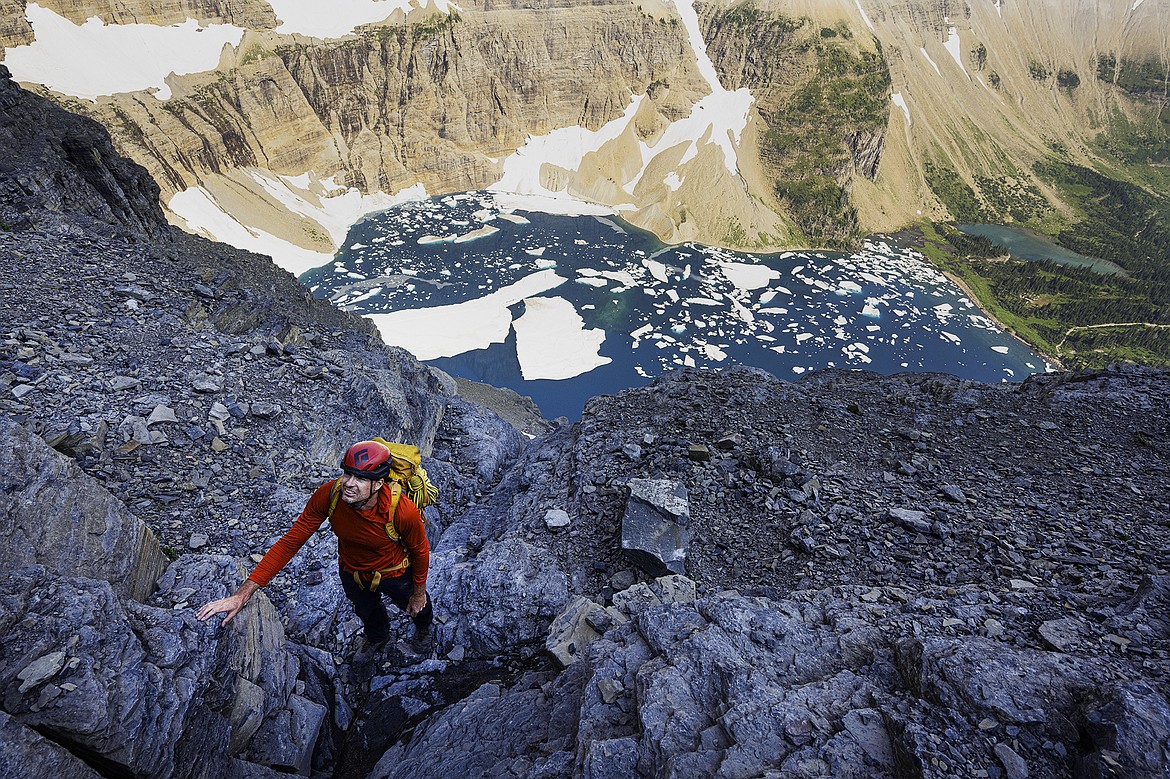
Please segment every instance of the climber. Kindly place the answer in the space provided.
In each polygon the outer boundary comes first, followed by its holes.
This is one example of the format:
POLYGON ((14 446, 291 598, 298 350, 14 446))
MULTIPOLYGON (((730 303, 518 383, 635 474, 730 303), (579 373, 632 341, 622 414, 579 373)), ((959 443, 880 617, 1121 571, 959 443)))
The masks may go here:
POLYGON ((375 649, 389 639, 389 620, 381 597, 386 594, 397 607, 411 616, 415 626, 414 644, 427 641, 434 612, 426 591, 430 551, 420 510, 407 495, 386 485, 391 466, 391 450, 380 441, 362 441, 348 448, 341 465, 344 474, 339 480, 327 482, 315 491, 290 529, 275 542, 239 589, 231 596, 207 603, 198 611, 198 618, 205 621, 217 614, 225 614, 222 624, 227 624, 244 606, 257 590, 267 584, 289 561, 327 518, 338 538, 339 572, 343 589, 364 626, 365 640, 375 649))

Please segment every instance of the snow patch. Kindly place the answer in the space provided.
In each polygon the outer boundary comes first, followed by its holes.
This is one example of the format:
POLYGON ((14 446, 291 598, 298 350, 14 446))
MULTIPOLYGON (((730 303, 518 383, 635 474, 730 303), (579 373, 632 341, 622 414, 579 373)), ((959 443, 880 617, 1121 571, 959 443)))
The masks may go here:
POLYGON ((26 9, 26 17, 33 28, 35 40, 29 45, 5 49, 4 62, 16 80, 41 84, 60 93, 92 101, 101 96, 143 90, 156 90, 153 95, 160 100, 168 100, 172 92, 164 80, 170 75, 195 73, 216 69, 224 45, 238 45, 246 31, 233 25, 202 25, 190 18, 182 25, 164 26, 144 24, 106 25, 96 16, 79 26, 48 9, 31 2, 26 9))
POLYGON ((965 75, 970 79, 970 74, 966 71, 961 58, 961 41, 956 27, 952 25, 948 27, 948 38, 945 44, 946 49, 951 55, 965 75))
POLYGON ((874 26, 866 13, 862 7, 860 0, 855 0, 857 8, 865 24, 872 32, 876 32, 874 26))
MULTIPOLYGON (((300 34, 320 38, 337 38, 350 34, 359 26, 383 21, 396 10, 409 11, 420 6, 419 0, 330 0, 326 2, 307 2, 303 0, 267 0, 281 23, 274 31, 285 34, 300 34)), ((445 0, 431 0, 441 13, 448 14, 452 9, 460 10, 458 6, 445 0)))
POLYGON ((924 47, 920 47, 920 53, 925 57, 927 61, 935 70, 938 75, 942 78, 942 73, 938 66, 929 55, 924 47))
POLYGON ((891 98, 895 105, 899 107, 903 112, 907 121, 907 124, 911 124, 912 122, 908 106, 904 97, 899 91, 891 95, 891 98))

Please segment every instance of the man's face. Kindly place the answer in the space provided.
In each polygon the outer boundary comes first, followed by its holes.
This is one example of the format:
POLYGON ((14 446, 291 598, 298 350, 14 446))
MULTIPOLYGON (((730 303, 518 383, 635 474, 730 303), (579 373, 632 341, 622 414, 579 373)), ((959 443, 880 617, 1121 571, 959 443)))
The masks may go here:
POLYGON ((381 486, 384 481, 365 479, 349 473, 344 473, 342 479, 342 497, 349 505, 362 506, 381 486))

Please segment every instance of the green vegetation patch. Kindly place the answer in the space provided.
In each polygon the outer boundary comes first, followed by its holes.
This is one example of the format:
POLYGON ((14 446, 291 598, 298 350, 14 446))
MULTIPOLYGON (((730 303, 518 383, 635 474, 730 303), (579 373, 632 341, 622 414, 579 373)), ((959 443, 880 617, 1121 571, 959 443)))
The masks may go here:
POLYGON ((1164 98, 1170 89, 1170 77, 1166 63, 1156 59, 1146 60, 1135 60, 1123 58, 1119 62, 1114 54, 1099 56, 1097 62, 1097 76, 1100 80, 1111 83, 1136 96, 1142 96, 1150 98, 1164 98))
POLYGON ((969 184, 952 168, 940 168, 928 160, 925 164, 925 181, 935 195, 944 205, 956 221, 964 223, 982 223, 990 221, 981 201, 969 184))
POLYGON ((862 237, 848 191, 850 179, 856 173, 855 149, 864 149, 885 131, 889 114, 890 75, 879 44, 876 52, 862 49, 845 21, 823 26, 806 17, 795 19, 767 11, 749 0, 711 17, 707 33, 712 51, 736 52, 721 59, 735 59, 739 85, 751 88, 767 130, 762 134, 760 154, 777 196, 789 216, 811 245, 842 247, 854 246, 862 237))
POLYGON ((995 221, 1012 221, 1020 223, 1037 222, 1050 213, 1051 207, 1048 201, 1032 181, 1021 176, 976 176, 976 184, 989 212, 995 216, 995 221))
MULTIPOLYGON (((1050 160, 1035 167, 1039 176, 1056 187, 1080 212, 1078 220, 1059 231, 1057 239, 1062 246, 1082 254, 1114 262, 1127 270, 1124 274, 1104 275, 1088 269, 1012 258, 983 238, 968 236, 949 225, 924 226, 924 253, 944 271, 963 282, 986 310, 1012 332, 1070 368, 1100 367, 1121 361, 1170 366, 1170 197, 1077 165, 1050 160)), ((961 190, 952 180, 951 189, 961 190)))

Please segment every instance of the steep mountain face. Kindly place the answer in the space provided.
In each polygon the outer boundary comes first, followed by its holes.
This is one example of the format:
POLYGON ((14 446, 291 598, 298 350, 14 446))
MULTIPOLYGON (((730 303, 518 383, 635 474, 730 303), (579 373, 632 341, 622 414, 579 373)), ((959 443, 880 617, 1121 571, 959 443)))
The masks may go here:
MULTIPOLYGON (((647 0, 570 4, 474 3, 450 13, 415 8, 341 38, 319 39, 277 32, 283 23, 267 3, 71 3, 49 0, 41 5, 76 23, 94 15, 113 24, 172 24, 187 18, 250 29, 213 72, 169 78, 174 94, 163 102, 143 92, 115 95, 90 103, 59 99, 110 127, 120 151, 151 170, 166 204, 177 193, 197 188, 220 210, 299 247, 330 253, 339 239, 304 209, 287 206, 289 192, 321 209, 347 188, 388 195, 421 183, 431 195, 510 182, 506 160, 531 137, 574 126, 607 132, 575 157, 546 160, 526 186, 607 205, 668 241, 692 240, 756 249, 851 243, 863 232, 896 229, 926 216, 1048 223, 1073 215, 1068 199, 1032 167, 1048 157, 1091 166, 1108 166, 1093 140, 1119 116, 1146 122, 1153 108, 1099 75, 1102 61, 1116 69, 1164 62, 1169 23, 1163 3, 1007 3, 762 0, 698 3, 699 30, 688 31, 690 7, 647 0), (752 106, 727 143, 725 126, 696 124, 690 148, 670 133, 697 119, 696 101, 743 88, 750 92, 752 106), (718 76, 704 75, 708 55, 718 76)), ((4 6, 3 29, 8 47, 30 42, 24 4, 4 6)), ((197 230, 215 231, 176 204, 171 217, 197 230)))
MULTIPOLYGON (((1041 376, 1019 385, 986 385, 945 376, 822 371, 791 384, 758 370, 684 371, 588 405, 582 418, 528 441, 492 411, 453 394, 453 382, 382 343, 364 321, 316 299, 267 259, 188 235, 125 207, 76 163, 106 149, 100 131, 69 152, 86 120, 44 133, 57 111, 0 79, 3 160, 20 153, 23 167, 0 169, 2 191, 24 193, 19 223, 0 232, 0 529, 9 533, 0 568, 0 759, 17 775, 227 777, 295 775, 444 777, 993 776, 1163 777, 1170 769, 1170 646, 1167 514, 1170 509, 1170 374, 1142 368, 1041 376), (438 618, 430 647, 398 641, 375 653, 363 645, 336 573, 336 539, 324 531, 227 627, 197 621, 198 606, 228 593, 335 468, 346 442, 375 432, 419 443, 443 500, 428 515, 433 552, 428 587, 438 618), (89 190, 66 194, 22 186, 25 180, 89 190)), ((105 159, 114 181, 139 181, 128 163, 105 159)))
POLYGON ((30 103, 22 98, 22 90, 11 82, 7 68, 0 64, 0 140, 9 151, 0 161, 0 179, 3 183, 3 196, 0 200, 0 218, 7 229, 26 222, 29 210, 40 208, 75 211, 110 223, 125 224, 144 231, 156 230, 162 221, 158 187, 140 166, 130 162, 116 153, 105 130, 97 123, 67 112, 47 102, 30 103), (42 161, 47 157, 63 162, 49 169, 42 161))

